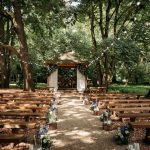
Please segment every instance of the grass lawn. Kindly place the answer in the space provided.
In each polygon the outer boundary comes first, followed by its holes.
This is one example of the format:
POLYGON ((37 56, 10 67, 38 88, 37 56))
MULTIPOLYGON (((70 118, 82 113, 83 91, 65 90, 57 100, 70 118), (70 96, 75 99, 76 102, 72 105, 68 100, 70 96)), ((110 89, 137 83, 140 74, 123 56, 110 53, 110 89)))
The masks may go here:
POLYGON ((45 83, 37 83, 36 86, 37 89, 40 89, 47 88, 47 84, 45 83))
MULTIPOLYGON (((128 85, 126 86, 122 84, 113 84, 109 85, 108 91, 110 92, 125 93, 134 93, 142 95, 146 95, 149 89, 150 89, 150 85, 128 85)), ((47 84, 45 83, 37 83, 35 88, 38 89, 42 89, 47 87, 47 84)), ((13 88, 20 88, 15 84, 11 84, 10 87, 13 88)))
MULTIPOLYGON (((47 84, 45 83, 37 83, 35 87, 36 89, 40 89, 47 88, 47 84)), ((11 83, 10 86, 10 88, 21 88, 15 83, 11 83)))
POLYGON ((129 93, 136 93, 142 95, 148 94, 147 93, 150 88, 150 85, 127 85, 115 84, 111 84, 113 85, 109 85, 108 91, 110 92, 114 92, 129 93))

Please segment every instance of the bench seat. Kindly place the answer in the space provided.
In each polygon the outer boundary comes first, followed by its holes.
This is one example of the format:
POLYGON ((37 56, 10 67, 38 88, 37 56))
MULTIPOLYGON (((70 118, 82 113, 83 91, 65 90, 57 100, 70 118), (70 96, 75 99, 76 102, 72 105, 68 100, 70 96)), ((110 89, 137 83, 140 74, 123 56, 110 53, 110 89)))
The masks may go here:
POLYGON ((0 128, 15 129, 23 129, 28 128, 32 129, 36 128, 36 123, 34 122, 26 122, 22 121, 21 123, 21 121, 17 121, 13 122, 8 121, 2 122, 1 120, 0 124, 0 128))
POLYGON ((150 111, 150 107, 130 107, 132 108, 127 107, 125 108, 108 108, 112 111, 125 111, 123 112, 130 111, 140 111, 138 112, 143 111, 150 111))
POLYGON ((150 117, 150 113, 124 113, 122 114, 118 114, 118 117, 123 118, 129 118, 127 117, 131 118, 142 117, 148 117, 149 118, 150 117))
POLYGON ((22 142, 26 142, 27 140, 27 136, 23 134, 11 134, 7 135, 5 134, 0 134, 0 143, 7 143, 16 142, 14 143, 22 142))
POLYGON ((140 122, 132 122, 131 124, 133 128, 150 128, 150 121, 144 121, 140 122))

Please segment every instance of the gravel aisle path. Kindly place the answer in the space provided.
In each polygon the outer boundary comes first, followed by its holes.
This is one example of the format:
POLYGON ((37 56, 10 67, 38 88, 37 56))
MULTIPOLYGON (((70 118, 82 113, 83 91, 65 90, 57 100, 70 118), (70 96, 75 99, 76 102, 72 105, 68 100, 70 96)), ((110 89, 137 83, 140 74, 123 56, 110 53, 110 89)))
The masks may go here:
POLYGON ((104 131, 102 129, 102 125, 99 120, 99 117, 95 116, 93 116, 91 111, 89 109, 89 105, 83 105, 79 97, 75 96, 69 94, 68 96, 66 95, 61 95, 61 100, 60 98, 62 105, 58 105, 58 129, 55 131, 50 131, 51 135, 54 140, 54 145, 53 150, 125 150, 125 147, 117 146, 113 140, 113 134, 115 133, 108 131, 110 132, 104 131))

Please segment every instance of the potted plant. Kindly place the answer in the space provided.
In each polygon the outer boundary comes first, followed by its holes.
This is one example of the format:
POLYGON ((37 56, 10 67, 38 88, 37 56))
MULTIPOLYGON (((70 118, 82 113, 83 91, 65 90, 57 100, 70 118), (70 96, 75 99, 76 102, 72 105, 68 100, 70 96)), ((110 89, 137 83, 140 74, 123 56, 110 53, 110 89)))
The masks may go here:
POLYGON ((111 129, 112 122, 110 118, 110 116, 111 114, 109 109, 106 109, 100 116, 100 121, 103 122, 103 129, 107 131, 110 131, 111 129))
POLYGON ((96 101, 95 102, 94 100, 90 106, 90 110, 94 111, 94 108, 98 106, 97 105, 96 101))
POLYGON ((46 135, 41 135, 40 137, 42 150, 46 150, 51 148, 53 143, 52 139, 51 138, 48 134, 44 134, 46 135))
POLYGON ((127 126, 121 126, 123 127, 118 127, 115 137, 115 140, 117 144, 121 145, 128 144, 128 140, 130 133, 130 128, 127 126))
POLYGON ((41 150, 46 150, 51 148, 53 143, 52 139, 51 139, 50 135, 47 134, 48 132, 49 127, 47 125, 45 126, 42 125, 38 131, 38 136, 36 137, 38 137, 37 141, 38 145, 43 149, 41 150))
POLYGON ((47 115, 47 124, 48 124, 50 129, 57 129, 57 117, 55 113, 56 112, 50 111, 49 111, 47 115))
POLYGON ((99 115, 99 109, 97 105, 96 108, 95 106, 93 111, 94 115, 99 115))

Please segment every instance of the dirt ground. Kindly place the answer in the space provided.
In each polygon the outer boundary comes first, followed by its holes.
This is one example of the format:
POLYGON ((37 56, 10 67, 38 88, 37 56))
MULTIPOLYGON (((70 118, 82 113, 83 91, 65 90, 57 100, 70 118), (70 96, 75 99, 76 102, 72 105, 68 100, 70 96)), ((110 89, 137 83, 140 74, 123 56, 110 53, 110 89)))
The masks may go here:
MULTIPOLYGON (((64 93, 66 94, 61 94, 61 96, 59 100, 61 101, 61 105, 58 105, 58 129, 49 131, 52 138, 54 142, 52 149, 53 150, 125 150, 127 149, 127 145, 123 146, 116 145, 114 139, 115 131, 106 131, 102 130, 102 124, 99 120, 99 116, 94 116, 90 110, 89 109, 90 105, 83 105, 82 100, 79 96, 80 95, 74 95, 70 93, 64 93)), ((7 90, 0 90, 0 92, 6 92, 11 93, 21 92, 22 90, 15 89, 11 90, 9 89, 7 90)), ((139 150, 150 150, 150 146, 146 146, 144 145, 142 149, 139 150)))
POLYGON ((79 97, 75 96, 70 96, 70 93, 67 97, 67 95, 62 95, 60 99, 60 100, 62 104, 58 106, 58 129, 55 131, 50 131, 50 133, 54 141, 54 145, 53 150, 125 150, 127 146, 120 146, 116 145, 113 139, 114 133, 115 135, 114 131, 106 131, 102 130, 102 124, 99 120, 99 116, 94 116, 90 110, 89 109, 89 105, 83 105, 82 102, 79 97))

